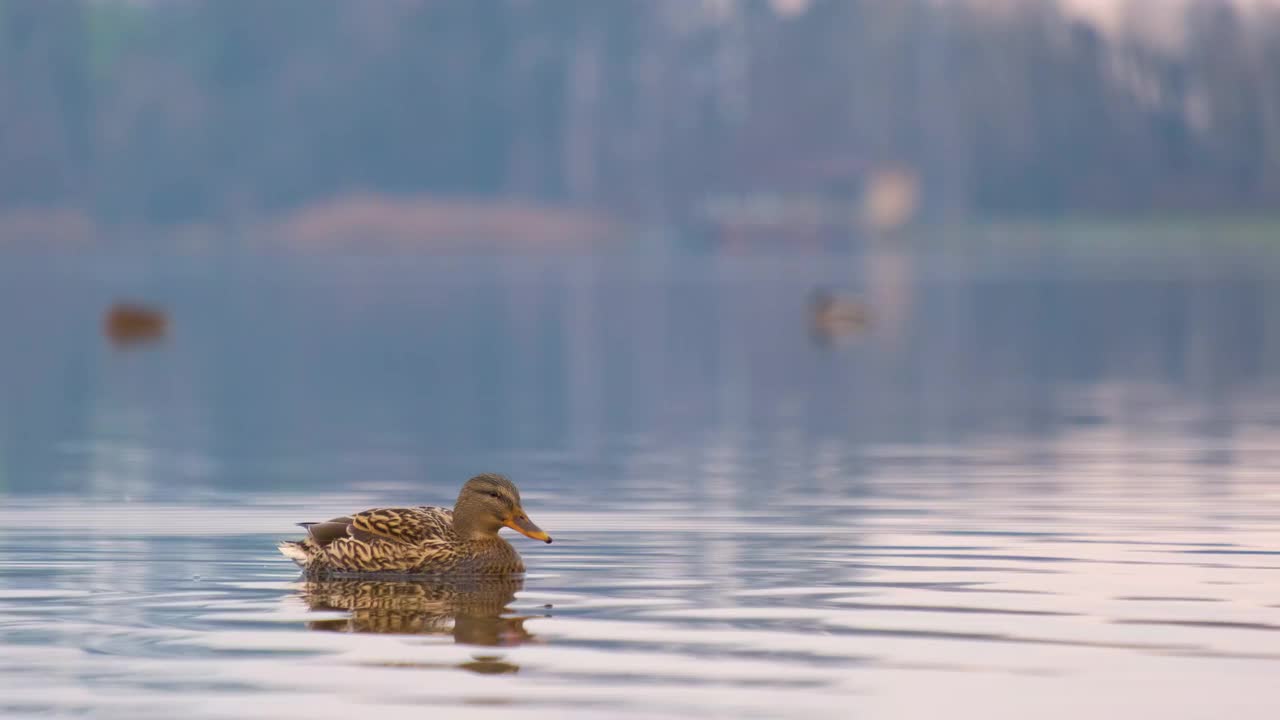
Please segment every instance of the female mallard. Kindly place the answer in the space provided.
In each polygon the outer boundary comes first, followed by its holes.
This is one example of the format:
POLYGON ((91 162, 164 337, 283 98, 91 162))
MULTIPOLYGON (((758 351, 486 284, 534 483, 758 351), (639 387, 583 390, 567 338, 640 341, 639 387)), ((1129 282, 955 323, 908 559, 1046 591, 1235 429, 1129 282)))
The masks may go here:
POLYGON ((137 344, 160 339, 166 334, 168 319, 164 312, 156 308, 130 303, 119 303, 112 306, 105 315, 103 323, 104 332, 113 343, 122 346, 137 344))
POLYGON ((553 539, 531 522, 522 507, 518 489, 509 479, 497 474, 481 474, 469 480, 461 490, 453 510, 437 507, 377 508, 319 523, 299 523, 309 534, 304 540, 281 542, 278 547, 283 554, 298 563, 309 577, 391 576, 449 573, 495 574, 521 572, 525 569, 518 552, 497 534, 501 527, 509 527, 531 538, 551 543, 553 539))
POLYGON ((818 289, 812 295, 810 305, 811 329, 814 337, 827 342, 852 335, 866 328, 871 324, 872 318, 870 310, 863 304, 851 299, 839 296, 826 289, 818 289))

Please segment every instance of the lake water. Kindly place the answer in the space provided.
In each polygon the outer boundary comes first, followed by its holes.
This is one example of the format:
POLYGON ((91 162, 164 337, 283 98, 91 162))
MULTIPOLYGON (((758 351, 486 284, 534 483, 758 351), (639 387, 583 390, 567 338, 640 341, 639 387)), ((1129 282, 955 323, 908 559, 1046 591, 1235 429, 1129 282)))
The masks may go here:
POLYGON ((1193 246, 1070 250, 1047 245, 781 257, 619 252, 588 256, 103 256, 5 253, 0 266, 0 715, 124 718, 650 718, 688 717, 1063 718, 1276 718, 1280 702, 1280 256, 1257 249, 1202 251, 1193 246), (469 475, 504 471, 520 484, 530 516, 557 539, 551 546, 512 536, 531 570, 521 584, 305 583, 273 544, 298 533, 293 524, 381 504, 449 503, 469 475), (837 342, 817 342, 807 326, 806 301, 818 285, 848 288, 876 312, 870 329, 837 342), (169 312, 169 336, 152 346, 113 347, 101 335, 102 311, 117 298, 156 302, 169 312))

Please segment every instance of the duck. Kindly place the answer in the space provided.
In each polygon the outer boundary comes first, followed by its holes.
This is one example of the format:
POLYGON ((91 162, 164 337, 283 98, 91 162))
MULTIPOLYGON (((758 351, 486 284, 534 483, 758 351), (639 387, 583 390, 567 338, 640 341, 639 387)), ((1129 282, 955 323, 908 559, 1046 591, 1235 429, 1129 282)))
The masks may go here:
POLYGON ((135 303, 122 302, 112 305, 104 315, 103 326, 104 333, 114 344, 123 346, 153 341, 162 338, 167 333, 168 319, 164 312, 159 309, 135 303))
POLYGON ((522 505, 519 490, 511 480, 497 473, 485 473, 471 478, 462 486, 453 509, 430 506, 370 509, 326 521, 298 523, 308 533, 304 539, 280 542, 279 552, 299 565, 308 578, 349 578, 400 579, 406 576, 471 574, 486 575, 521 573, 526 569, 517 550, 497 533, 505 526, 533 539, 551 543, 553 539, 530 520, 522 505))
POLYGON ((839 296, 827 289, 819 289, 813 292, 810 303, 811 329, 815 337, 828 342, 855 334, 871 325, 872 317, 870 309, 862 303, 852 299, 839 296))

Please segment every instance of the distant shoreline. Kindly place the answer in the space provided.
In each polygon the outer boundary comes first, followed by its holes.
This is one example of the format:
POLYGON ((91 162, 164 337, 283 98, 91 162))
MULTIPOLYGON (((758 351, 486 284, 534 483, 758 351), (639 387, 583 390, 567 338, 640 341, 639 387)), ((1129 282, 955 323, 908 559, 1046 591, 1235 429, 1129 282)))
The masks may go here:
MULTIPOLYGON (((615 240, 629 226, 618 218, 589 210, 508 199, 485 199, 351 193, 278 214, 235 221, 215 221, 161 225, 97 223, 88 213, 72 208, 29 208, 0 210, 0 248, 18 246, 75 249, 136 244, 139 239, 162 239, 160 246, 181 249, 206 249, 231 236, 242 238, 247 247, 301 250, 502 248, 508 250, 552 250, 593 246, 615 240)), ((1270 243, 1280 235, 1280 214, 1250 213, 1187 213, 1153 212, 1128 215, 1077 215, 1039 218, 1023 216, 973 218, 935 226, 927 222, 903 229, 897 237, 923 236, 945 229, 948 236, 982 244, 1031 244, 1052 240, 1070 245, 1123 244, 1144 238, 1193 243, 1201 241, 1270 243)), ((763 234, 783 244, 803 229, 783 225, 763 234)))
POLYGON ((126 231, 129 235, 172 236, 179 245, 201 245, 229 231, 248 237, 253 245, 304 249, 324 248, 444 246, 479 243, 518 247, 561 247, 593 244, 607 240, 620 225, 614 218, 587 210, 504 199, 473 199, 352 193, 280 213, 238 222, 198 222, 167 226, 163 225, 118 227, 97 222, 88 213, 72 208, 28 208, 0 210, 0 245, 33 243, 63 247, 87 247, 126 231))

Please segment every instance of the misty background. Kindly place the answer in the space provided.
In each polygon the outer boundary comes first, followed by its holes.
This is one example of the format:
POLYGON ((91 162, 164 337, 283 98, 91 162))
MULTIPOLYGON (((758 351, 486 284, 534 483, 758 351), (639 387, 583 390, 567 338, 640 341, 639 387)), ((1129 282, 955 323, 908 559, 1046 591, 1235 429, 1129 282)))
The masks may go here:
POLYGON ((386 0, 371 3, 324 0, 0 0, 0 219, 53 236, 128 225, 234 224, 281 218, 360 197, 365 213, 390 212, 369 197, 405 202, 520 203, 521 208, 558 207, 662 227, 729 222, 760 197, 794 203, 855 198, 884 173, 909 180, 914 219, 947 221, 1005 217, 1259 213, 1280 201, 1280 72, 1280 7, 1260 2, 1014 2, 822 0, 386 0))
POLYGON ((1275 719, 1280 522, 1280 0, 0 0, 0 717, 212 718, 424 717, 565 718, 856 717, 1073 720, 1116 717, 1275 719), (447 583, 308 583, 275 547, 305 522, 377 507, 452 504, 464 479, 488 470, 508 474, 553 545, 515 540, 530 572, 522 589, 460 594, 447 583))

